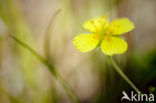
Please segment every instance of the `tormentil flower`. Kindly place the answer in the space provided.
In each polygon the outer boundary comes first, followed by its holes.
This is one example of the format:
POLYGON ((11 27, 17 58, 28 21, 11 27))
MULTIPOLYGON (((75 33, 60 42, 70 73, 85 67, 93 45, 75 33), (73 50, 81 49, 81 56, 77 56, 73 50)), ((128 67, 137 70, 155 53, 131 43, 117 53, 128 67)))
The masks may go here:
POLYGON ((82 27, 92 33, 84 33, 80 34, 74 38, 73 43, 78 50, 82 52, 88 52, 96 48, 96 47, 100 47, 102 51, 105 55, 107 55, 111 56, 115 54, 121 54, 127 51, 127 47, 128 49, 127 44, 120 35, 124 33, 126 33, 134 29, 134 24, 127 18, 123 18, 115 20, 113 20, 110 24, 107 19, 107 15, 99 17, 97 17, 91 20, 86 21, 82 27))

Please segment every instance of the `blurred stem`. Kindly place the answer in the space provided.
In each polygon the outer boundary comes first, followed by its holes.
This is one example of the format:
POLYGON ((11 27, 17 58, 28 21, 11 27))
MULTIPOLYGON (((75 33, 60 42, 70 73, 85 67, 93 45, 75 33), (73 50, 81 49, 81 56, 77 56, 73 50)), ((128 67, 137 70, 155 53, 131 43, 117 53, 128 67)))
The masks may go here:
POLYGON ((2 67, 1 68, 2 65, 2 37, 0 37, 0 70, 2 67))
POLYGON ((60 75, 58 71, 56 71, 55 67, 49 63, 50 62, 41 56, 34 50, 26 44, 21 41, 12 35, 10 35, 13 40, 26 49, 31 53, 41 62, 49 69, 52 74, 58 81, 62 86, 71 100, 75 103, 79 103, 79 100, 76 94, 64 78, 60 75))
MULTIPOLYGON (((46 29, 44 41, 44 51, 45 59, 49 61, 50 62, 52 62, 52 58, 53 59, 51 55, 51 44, 53 32, 54 23, 57 17, 61 10, 62 9, 57 9, 59 10, 55 11, 50 20, 48 25, 46 29)), ((52 95, 52 102, 55 103, 57 102, 55 92, 56 94, 55 85, 53 85, 52 89, 51 87, 52 95)))
POLYGON ((48 26, 45 34, 45 38, 44 45, 45 55, 47 59, 47 60, 51 59, 50 50, 51 46, 50 48, 50 44, 52 37, 52 31, 54 22, 57 16, 61 11, 61 9, 58 9, 52 16, 50 22, 48 26))
POLYGON ((125 81, 138 93, 140 94, 141 93, 137 88, 130 80, 122 71, 120 68, 113 59, 112 56, 108 56, 108 58, 110 62, 114 68, 125 81))

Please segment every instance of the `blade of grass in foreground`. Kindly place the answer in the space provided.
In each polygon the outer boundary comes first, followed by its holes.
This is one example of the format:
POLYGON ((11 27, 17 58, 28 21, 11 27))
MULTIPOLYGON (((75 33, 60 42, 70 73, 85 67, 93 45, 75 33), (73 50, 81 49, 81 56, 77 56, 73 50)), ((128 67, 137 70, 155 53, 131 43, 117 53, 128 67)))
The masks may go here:
POLYGON ((44 44, 44 50, 47 61, 48 60, 52 59, 51 58, 51 54, 49 53, 51 53, 50 49, 51 47, 50 42, 51 44, 52 33, 53 29, 53 25, 56 18, 61 11, 61 9, 58 9, 52 16, 49 24, 46 30, 44 44))
POLYGON ((75 103, 79 103, 79 100, 76 94, 73 90, 65 80, 56 70, 54 66, 50 64, 48 60, 47 60, 41 56, 34 50, 26 44, 21 41, 12 35, 10 35, 13 40, 26 49, 32 54, 41 62, 49 69, 52 74, 58 81, 62 86, 71 100, 75 103))
MULTIPOLYGON (((53 58, 53 57, 51 53, 52 53, 51 50, 51 45, 52 47, 51 43, 53 34, 54 27, 53 29, 54 25, 55 21, 56 23, 55 19, 56 20, 58 16, 58 14, 60 14, 61 9, 59 9, 55 11, 52 16, 48 22, 48 23, 44 36, 45 34, 44 39, 44 44, 43 42, 44 46, 44 50, 43 48, 44 52, 44 54, 46 61, 47 59, 50 63, 54 63, 52 62, 53 58)), ((55 93, 56 93, 55 90, 56 92, 55 88, 56 89, 55 85, 52 85, 51 89, 52 93, 52 97, 51 95, 52 101, 54 103, 58 102, 57 101, 55 93)))

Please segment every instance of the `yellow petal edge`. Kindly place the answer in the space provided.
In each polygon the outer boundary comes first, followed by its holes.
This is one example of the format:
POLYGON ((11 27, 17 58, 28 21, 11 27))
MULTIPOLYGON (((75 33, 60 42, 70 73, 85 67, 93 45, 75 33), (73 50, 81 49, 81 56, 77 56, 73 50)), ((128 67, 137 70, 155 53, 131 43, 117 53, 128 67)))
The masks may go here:
POLYGON ((115 54, 121 54, 125 52, 126 52, 127 48, 128 47, 126 42, 122 39, 117 37, 113 37, 109 36, 110 37, 104 37, 104 39, 101 44, 101 49, 104 54, 107 55, 111 56, 115 54))
POLYGON ((108 27, 108 29, 107 33, 110 33, 114 35, 120 35, 124 33, 126 33, 134 29, 135 27, 133 23, 127 18, 120 18, 122 19, 113 20, 108 27))
POLYGON ((88 52, 94 49, 95 49, 99 42, 99 38, 98 35, 92 34, 87 34, 83 33, 85 34, 80 34, 75 37, 73 41, 73 43, 78 50, 82 52, 88 52))

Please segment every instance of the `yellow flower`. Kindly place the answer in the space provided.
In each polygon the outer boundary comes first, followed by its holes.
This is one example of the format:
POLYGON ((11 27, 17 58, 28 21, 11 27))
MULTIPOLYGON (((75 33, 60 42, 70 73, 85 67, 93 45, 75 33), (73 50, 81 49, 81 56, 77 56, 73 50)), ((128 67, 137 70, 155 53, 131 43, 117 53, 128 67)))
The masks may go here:
POLYGON ((98 17, 97 17, 91 20, 86 21, 83 25, 84 29, 85 29, 92 33, 83 33, 78 35, 74 38, 73 43, 78 50, 82 52, 88 52, 96 48, 96 47, 100 47, 102 51, 105 55, 111 55, 109 56, 116 54, 121 54, 125 52, 126 52, 127 48, 127 44, 120 35, 124 33, 126 33, 134 29, 134 24, 127 18, 123 18, 115 20, 113 20, 110 24, 107 19, 107 15, 104 16, 98 17))

